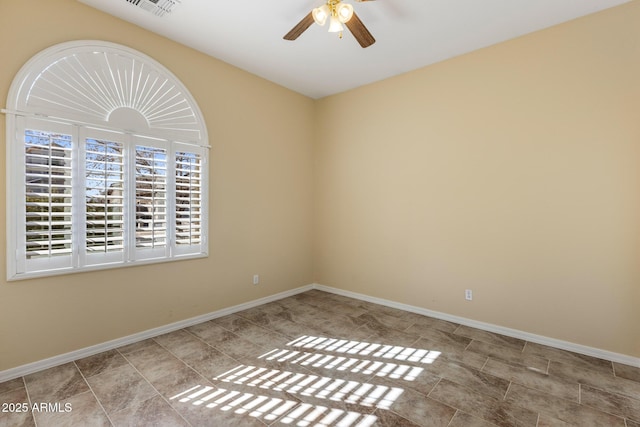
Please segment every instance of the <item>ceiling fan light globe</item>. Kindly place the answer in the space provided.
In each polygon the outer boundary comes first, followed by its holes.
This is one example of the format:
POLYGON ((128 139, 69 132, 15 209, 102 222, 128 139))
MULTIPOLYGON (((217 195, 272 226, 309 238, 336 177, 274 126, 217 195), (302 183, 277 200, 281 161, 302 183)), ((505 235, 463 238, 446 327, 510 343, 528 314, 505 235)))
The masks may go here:
POLYGON ((314 20, 318 25, 323 26, 326 22, 327 18, 328 18, 330 13, 329 9, 327 5, 324 5, 318 8, 314 8, 312 11, 312 15, 314 20))
POLYGON ((343 31, 343 27, 340 21, 337 17, 333 16, 331 16, 330 21, 328 32, 334 33, 343 31))
POLYGON ((338 17, 338 18, 341 23, 345 23, 347 22, 352 18, 353 14, 353 6, 349 4, 344 3, 341 3, 337 6, 336 10, 338 17))

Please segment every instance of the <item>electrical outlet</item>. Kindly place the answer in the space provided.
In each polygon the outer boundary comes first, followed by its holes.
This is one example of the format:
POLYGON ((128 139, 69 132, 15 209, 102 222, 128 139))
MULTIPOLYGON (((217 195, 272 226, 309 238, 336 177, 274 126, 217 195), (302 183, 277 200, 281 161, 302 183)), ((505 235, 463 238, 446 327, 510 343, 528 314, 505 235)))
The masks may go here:
POLYGON ((469 301, 471 301, 473 299, 472 290, 467 289, 466 291, 465 289, 465 299, 469 301))
POLYGON ((253 285, 258 285, 260 281, 259 277, 260 276, 256 274, 256 275, 253 276, 253 285))

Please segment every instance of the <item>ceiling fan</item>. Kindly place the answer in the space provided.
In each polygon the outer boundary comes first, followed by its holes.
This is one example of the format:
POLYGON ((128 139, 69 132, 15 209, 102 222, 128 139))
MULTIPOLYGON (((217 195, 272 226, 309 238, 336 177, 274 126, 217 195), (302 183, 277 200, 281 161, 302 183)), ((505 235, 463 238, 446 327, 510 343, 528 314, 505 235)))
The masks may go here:
MULTIPOLYGON (((363 49, 375 43, 375 39, 356 14, 353 9, 352 5, 344 3, 340 0, 327 0, 326 4, 320 7, 314 9, 307 15, 283 37, 286 40, 294 41, 314 23, 322 26, 329 20, 329 32, 338 32, 341 39, 344 23, 354 36, 363 49)), ((370 1, 373 0, 355 0, 359 2, 370 1)))

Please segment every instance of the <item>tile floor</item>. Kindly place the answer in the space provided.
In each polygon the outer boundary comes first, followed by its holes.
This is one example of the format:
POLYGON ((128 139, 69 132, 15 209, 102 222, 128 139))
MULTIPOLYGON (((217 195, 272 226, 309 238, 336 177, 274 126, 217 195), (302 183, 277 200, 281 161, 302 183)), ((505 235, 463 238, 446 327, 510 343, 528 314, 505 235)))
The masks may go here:
POLYGON ((25 412, 0 412, 0 426, 254 426, 275 425, 306 426, 447 426, 451 427, 528 426, 603 426, 640 427, 640 369, 560 350, 443 321, 319 291, 311 291, 103 353, 0 384, 0 402, 7 411, 9 403, 25 403, 38 409, 25 412))

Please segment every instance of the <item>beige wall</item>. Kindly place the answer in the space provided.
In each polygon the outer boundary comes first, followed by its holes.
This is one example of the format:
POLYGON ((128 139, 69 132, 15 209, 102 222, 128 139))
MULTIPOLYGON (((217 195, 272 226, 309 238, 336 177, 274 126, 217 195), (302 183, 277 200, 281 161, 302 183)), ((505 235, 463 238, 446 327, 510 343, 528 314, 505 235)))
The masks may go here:
MULTIPOLYGON (((5 283, 5 149, 0 150, 0 310, 0 370, 10 368, 297 287, 313 283, 311 257, 312 211, 312 141, 315 108, 312 100, 107 15, 73 0, 0 0, 0 107, 4 107, 11 81, 21 66, 36 53, 56 43, 80 39, 98 39, 124 44, 151 56, 167 67, 186 85, 200 106, 208 127, 211 145, 210 232, 210 256, 205 259, 5 283), (252 274, 261 274, 261 285, 252 286, 252 274)), ((5 145, 4 118, 0 118, 0 147, 5 145)))
MULTIPOLYGON (((314 282, 633 356, 640 357, 640 124, 640 2, 632 3, 407 74, 316 102, 71 0, 0 0, 0 101, 4 106, 8 88, 18 69, 37 52, 56 43, 78 39, 101 39, 134 47, 165 65, 184 82, 203 110, 211 138, 210 257, 206 259, 6 283, 0 273, 0 371, 314 282), (463 289, 474 290, 474 302, 464 302, 463 289), (251 286, 252 274, 261 274, 261 286, 251 286)), ((5 266, 5 184, 0 174, 0 265, 5 266)), ((0 120, 0 142, 5 143, 4 120, 0 120)), ((1 149, 0 166, 5 167, 5 149, 1 149)))
POLYGON ((314 248, 315 279, 323 284, 636 357, 640 356, 640 29, 640 1, 626 5, 469 54, 372 85, 320 100, 318 106, 315 186, 317 223, 314 248), (474 301, 464 301, 464 289, 474 290, 474 301))

